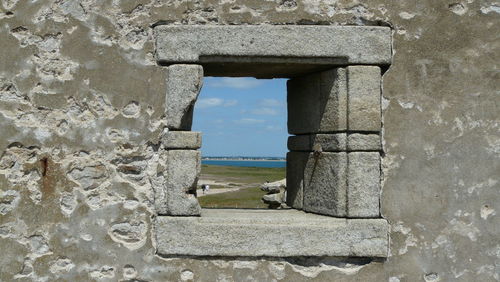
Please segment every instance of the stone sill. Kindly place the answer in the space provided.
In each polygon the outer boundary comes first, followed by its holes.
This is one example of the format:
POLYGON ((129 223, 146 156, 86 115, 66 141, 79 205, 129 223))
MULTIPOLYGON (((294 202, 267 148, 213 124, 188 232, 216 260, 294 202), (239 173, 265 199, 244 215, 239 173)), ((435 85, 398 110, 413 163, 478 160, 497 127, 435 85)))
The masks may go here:
POLYGON ((388 233, 389 225, 385 219, 351 219, 339 218, 317 215, 295 210, 255 210, 233 209, 203 209, 201 217, 157 216, 155 223, 155 230, 157 245, 157 254, 164 257, 187 256, 237 256, 250 257, 254 256, 285 257, 310 256, 356 257, 387 257, 388 249, 388 233))

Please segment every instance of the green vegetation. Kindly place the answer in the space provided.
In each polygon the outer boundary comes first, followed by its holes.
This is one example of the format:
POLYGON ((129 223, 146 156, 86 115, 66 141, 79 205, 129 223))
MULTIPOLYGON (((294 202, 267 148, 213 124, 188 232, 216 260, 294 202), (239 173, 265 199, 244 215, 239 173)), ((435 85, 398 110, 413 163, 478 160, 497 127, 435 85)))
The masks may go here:
POLYGON ((273 182, 285 178, 285 168, 273 168, 251 167, 238 167, 226 166, 206 165, 202 165, 201 172, 202 178, 218 180, 216 181, 223 182, 234 184, 238 183, 251 184, 261 184, 267 181, 273 182))
POLYGON ((261 200, 262 196, 266 194, 265 192, 261 191, 259 187, 255 187, 253 188, 246 188, 236 191, 229 192, 210 195, 199 197, 199 202, 202 207, 207 208, 268 208, 261 200))
POLYGON ((220 183, 227 183, 227 186, 211 185, 211 188, 232 188, 236 191, 232 191, 204 196, 198 198, 201 206, 205 208, 268 208, 261 200, 262 196, 266 194, 265 192, 260 190, 260 186, 267 181, 273 182, 285 178, 286 168, 280 168, 244 167, 218 166, 214 165, 202 165, 201 174, 201 178, 214 180, 220 183))
POLYGON ((210 185, 210 189, 215 189, 228 188, 226 186, 222 185, 212 185, 214 184, 210 185))

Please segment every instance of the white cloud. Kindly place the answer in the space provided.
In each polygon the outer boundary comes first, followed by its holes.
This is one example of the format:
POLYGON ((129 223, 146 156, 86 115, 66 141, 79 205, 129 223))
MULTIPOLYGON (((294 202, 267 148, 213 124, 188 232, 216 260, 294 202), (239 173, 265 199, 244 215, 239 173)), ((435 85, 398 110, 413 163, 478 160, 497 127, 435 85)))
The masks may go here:
POLYGON ((262 99, 260 100, 259 101, 259 106, 266 107, 278 107, 282 106, 282 102, 278 100, 274 99, 262 99))
POLYGON ((262 115, 278 115, 278 110, 272 108, 268 108, 264 107, 265 108, 259 108, 252 110, 251 114, 262 115))
POLYGON ((208 81, 207 80, 207 85, 212 87, 223 88, 228 88, 247 89, 256 87, 261 85, 263 82, 258 80, 254 78, 236 78, 224 77, 222 78, 214 78, 208 81))
POLYGON ((227 107, 234 106, 238 104, 238 101, 236 100, 227 100, 226 102, 225 100, 224 106, 227 107))
POLYGON ((238 124, 256 124, 263 123, 266 121, 264 120, 249 118, 243 118, 239 120, 235 120, 234 122, 238 124))
POLYGON ((204 99, 199 99, 196 103, 196 107, 200 109, 214 107, 222 106, 227 107, 234 106, 238 104, 238 100, 226 100, 219 98, 206 98, 204 99))
POLYGON ((282 130, 282 127, 273 125, 269 125, 265 127, 265 130, 268 131, 278 131, 282 130))
POLYGON ((199 99, 196 103, 196 107, 201 109, 202 108, 206 108, 220 106, 223 104, 224 100, 219 98, 206 98, 204 99, 199 99))

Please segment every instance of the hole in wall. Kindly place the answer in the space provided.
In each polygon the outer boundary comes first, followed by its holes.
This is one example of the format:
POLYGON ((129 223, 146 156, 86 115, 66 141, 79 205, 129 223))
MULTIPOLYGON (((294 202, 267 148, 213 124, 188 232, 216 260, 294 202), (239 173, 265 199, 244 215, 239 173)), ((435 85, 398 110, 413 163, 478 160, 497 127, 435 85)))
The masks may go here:
POLYGON ((231 78, 227 77, 205 77, 203 87, 195 105, 192 131, 202 131, 202 165, 197 194, 200 205, 204 208, 237 208, 254 209, 283 208, 279 201, 285 202, 285 180, 286 163, 285 158, 287 150, 286 144, 288 136, 287 130, 286 79, 258 79, 246 77, 231 78), (265 183, 267 188, 261 188, 265 183))

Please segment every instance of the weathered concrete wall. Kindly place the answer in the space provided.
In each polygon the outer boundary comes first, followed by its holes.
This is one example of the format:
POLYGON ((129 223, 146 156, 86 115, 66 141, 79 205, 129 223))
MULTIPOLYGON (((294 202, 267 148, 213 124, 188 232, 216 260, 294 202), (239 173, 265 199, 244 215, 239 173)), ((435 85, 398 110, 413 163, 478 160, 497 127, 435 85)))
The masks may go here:
POLYGON ((0 11, 0 233, 0 280, 115 280, 136 278, 142 281, 180 280, 223 281, 259 280, 376 281, 493 281, 500 279, 499 209, 500 153, 498 74, 500 18, 500 3, 492 1, 398 1, 376 0, 363 3, 354 0, 196 1, 143 0, 137 1, 28 1, 2 0, 0 11), (391 224, 391 254, 385 262, 370 262, 363 260, 321 259, 282 260, 278 259, 209 260, 205 259, 163 259, 155 256, 152 225, 154 189, 165 177, 156 165, 160 157, 158 144, 162 134, 165 100, 165 73, 154 61, 151 25, 157 22, 172 24, 350 24, 359 25, 390 24, 394 29, 394 57, 392 66, 383 78, 384 138, 385 155, 383 159, 382 214, 391 224))

